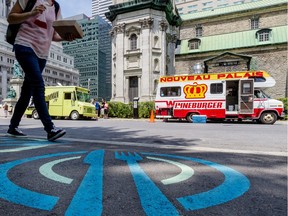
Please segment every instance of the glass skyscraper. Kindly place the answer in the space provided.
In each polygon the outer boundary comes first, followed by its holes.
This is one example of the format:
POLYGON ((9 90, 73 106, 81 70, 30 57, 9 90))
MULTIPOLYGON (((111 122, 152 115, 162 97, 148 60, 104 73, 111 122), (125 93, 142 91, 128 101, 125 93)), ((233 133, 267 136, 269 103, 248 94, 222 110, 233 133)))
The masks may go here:
POLYGON ((104 20, 100 16, 96 16, 92 18, 89 18, 83 14, 82 15, 81 20, 79 16, 69 17, 69 19, 73 19, 77 18, 77 21, 81 26, 84 33, 84 38, 69 42, 63 42, 64 52, 75 57, 75 66, 79 71, 80 76, 79 81, 79 85, 84 87, 90 89, 90 93, 92 98, 100 99, 103 98, 110 101, 111 95, 111 38, 109 33, 111 26, 104 20))
POLYGON ((105 13, 110 11, 109 10, 108 8, 111 4, 112 6, 112 0, 92 0, 92 16, 96 16, 97 15, 101 17, 103 19, 108 22, 111 22, 105 17, 105 13))

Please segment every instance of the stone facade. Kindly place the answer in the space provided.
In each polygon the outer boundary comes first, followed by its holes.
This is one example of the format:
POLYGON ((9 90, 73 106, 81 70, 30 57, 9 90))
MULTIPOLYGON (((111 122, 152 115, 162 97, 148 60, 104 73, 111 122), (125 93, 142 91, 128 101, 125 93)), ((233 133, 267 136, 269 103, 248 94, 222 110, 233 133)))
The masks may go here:
POLYGON ((143 1, 136 0, 116 5, 110 8, 110 12, 106 15, 112 22, 112 28, 111 32, 112 40, 112 101, 119 101, 125 103, 132 102, 134 97, 139 97, 140 101, 153 101, 155 96, 157 84, 160 76, 175 73, 174 69, 175 55, 174 53, 177 36, 177 23, 173 23, 173 19, 167 21, 167 11, 171 10, 168 17, 173 17, 173 4, 163 4, 157 0, 143 1))
MULTIPOLYGON (((229 49, 203 51, 177 54, 176 57, 176 64, 175 66, 176 74, 182 74, 193 73, 193 66, 197 63, 204 64, 205 60, 212 58, 226 52, 250 56, 252 57, 250 64, 250 69, 266 70, 276 81, 276 86, 266 90, 266 92, 275 98, 287 97, 287 32, 286 35, 278 35, 276 36, 286 38, 285 43, 267 43, 255 46, 245 47, 232 47, 229 49)), ((181 26, 180 33, 180 40, 188 40, 196 37, 196 27, 201 25, 203 31, 201 38, 205 37, 245 32, 251 30, 251 18, 259 18, 259 25, 256 30, 287 26, 287 4, 285 5, 277 5, 269 7, 258 8, 240 12, 226 13, 220 16, 210 17, 202 17, 201 19, 185 20, 181 26)), ((244 70, 248 69, 239 65, 232 68, 223 68, 223 72, 227 69, 227 71, 236 70, 244 70)), ((215 41, 215 43, 226 43, 222 41, 215 41)), ((241 38, 241 40, 245 40, 248 38, 241 38)), ((216 71, 207 71, 211 73, 216 71)), ((280 32, 272 32, 276 34, 280 32)), ((255 40, 257 39, 255 34, 255 40)))
MULTIPOLYGON (((215 19, 204 19, 191 21, 186 24, 184 22, 180 29, 180 40, 186 39, 190 39, 192 35, 192 37, 196 37, 196 25, 202 25, 203 29, 203 36, 208 36, 215 35, 224 34, 242 31, 246 31, 251 29, 251 18, 256 15, 250 12, 249 15, 243 16, 243 15, 235 18, 235 15, 226 17, 224 16, 220 19, 221 18, 215 19)), ((282 26, 287 25, 287 18, 288 20, 287 14, 285 10, 281 10, 281 11, 258 15, 259 17, 259 28, 268 28, 278 26, 282 26)))

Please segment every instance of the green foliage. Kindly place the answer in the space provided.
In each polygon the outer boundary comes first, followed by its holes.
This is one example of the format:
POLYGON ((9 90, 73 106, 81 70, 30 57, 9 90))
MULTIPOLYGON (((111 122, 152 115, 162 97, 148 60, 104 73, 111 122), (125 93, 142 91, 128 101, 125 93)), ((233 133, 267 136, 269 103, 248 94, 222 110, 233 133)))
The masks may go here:
POLYGON ((139 110, 139 118, 149 118, 151 113, 151 110, 154 110, 155 106, 155 103, 153 102, 141 102, 138 104, 139 110))
MULTIPOLYGON (((108 102, 109 106, 109 117, 122 118, 133 118, 133 103, 125 104, 121 102, 108 102)), ((149 118, 150 116, 151 110, 154 110, 155 105, 154 102, 139 102, 138 105, 138 112, 139 118, 149 118)))
POLYGON ((119 102, 108 102, 109 106, 109 117, 126 118, 131 118, 133 116, 133 112, 132 108, 130 104, 126 104, 119 102))
POLYGON ((285 116, 285 120, 288 120, 288 98, 286 97, 287 98, 283 98, 277 99, 283 102, 284 104, 284 110, 285 116))

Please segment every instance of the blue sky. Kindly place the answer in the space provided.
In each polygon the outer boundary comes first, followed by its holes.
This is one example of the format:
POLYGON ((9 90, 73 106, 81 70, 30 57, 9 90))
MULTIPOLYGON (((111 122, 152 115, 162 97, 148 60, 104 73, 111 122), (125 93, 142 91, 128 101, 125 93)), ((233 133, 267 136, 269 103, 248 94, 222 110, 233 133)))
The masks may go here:
POLYGON ((64 18, 76 15, 83 13, 89 17, 91 17, 92 13, 92 0, 57 0, 57 1, 60 5, 62 13, 62 17, 64 18))

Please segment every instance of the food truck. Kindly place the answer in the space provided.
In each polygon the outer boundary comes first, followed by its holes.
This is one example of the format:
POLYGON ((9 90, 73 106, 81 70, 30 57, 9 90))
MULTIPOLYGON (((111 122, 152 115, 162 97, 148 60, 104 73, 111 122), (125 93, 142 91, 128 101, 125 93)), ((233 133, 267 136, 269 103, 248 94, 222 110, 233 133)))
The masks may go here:
POLYGON ((283 114, 284 106, 282 102, 278 100, 272 99, 265 94, 263 90, 274 86, 276 82, 266 71, 243 71, 241 72, 230 72, 210 74, 195 74, 168 76, 164 76, 160 77, 155 100, 156 118, 169 119, 185 119, 190 122, 193 122, 193 115, 201 115, 205 116, 207 120, 218 120, 235 119, 240 121, 244 119, 254 120, 260 123, 269 124, 274 124, 283 114))
MULTIPOLYGON (((45 100, 47 104, 49 113, 52 118, 61 117, 68 117, 73 120, 76 120, 82 118, 88 118, 86 119, 96 118, 95 108, 93 104, 90 103, 90 97, 88 89, 76 86, 49 86, 45 88, 45 100)), ((32 104, 26 109, 25 114, 28 117, 36 119, 40 118, 37 112, 32 100, 32 104)))

